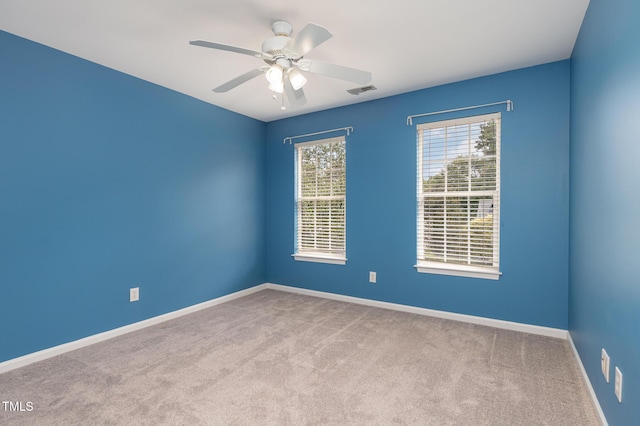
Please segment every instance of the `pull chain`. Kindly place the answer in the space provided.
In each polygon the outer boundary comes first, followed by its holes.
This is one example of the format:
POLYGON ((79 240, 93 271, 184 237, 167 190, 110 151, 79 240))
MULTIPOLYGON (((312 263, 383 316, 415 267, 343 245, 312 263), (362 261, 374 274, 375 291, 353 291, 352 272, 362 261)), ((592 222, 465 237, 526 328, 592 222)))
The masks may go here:
POLYGON ((286 109, 285 102, 285 95, 284 84, 284 80, 285 76, 283 71, 282 80, 282 85, 283 89, 282 94, 282 104, 280 109, 283 111, 287 110, 286 109))

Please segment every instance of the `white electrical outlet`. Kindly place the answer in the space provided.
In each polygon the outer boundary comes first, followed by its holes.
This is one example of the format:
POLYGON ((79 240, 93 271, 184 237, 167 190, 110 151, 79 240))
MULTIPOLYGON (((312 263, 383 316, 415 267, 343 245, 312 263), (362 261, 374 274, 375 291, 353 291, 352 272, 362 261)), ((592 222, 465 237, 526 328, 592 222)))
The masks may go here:
POLYGON ((369 282, 372 283, 376 283, 376 272, 370 271, 369 274, 369 282))
POLYGON ((135 288, 130 288, 130 302, 135 302, 139 300, 139 288, 137 287, 135 288))
POLYGON ((617 398, 620 403, 622 403, 622 389, 623 377, 621 372, 618 367, 615 367, 615 376, 614 391, 617 398))
POLYGON ((603 348, 602 347, 601 358, 601 369, 607 383, 611 382, 610 381, 610 358, 605 349, 603 348))

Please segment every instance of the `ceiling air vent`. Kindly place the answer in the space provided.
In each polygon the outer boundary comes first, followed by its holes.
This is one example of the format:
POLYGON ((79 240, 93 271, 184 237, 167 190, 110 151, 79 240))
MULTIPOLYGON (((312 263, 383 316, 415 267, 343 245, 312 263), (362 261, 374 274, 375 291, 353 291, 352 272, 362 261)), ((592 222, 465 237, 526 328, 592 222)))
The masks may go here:
POLYGON ((358 95, 365 92, 378 89, 373 85, 370 85, 362 87, 347 90, 347 92, 353 95, 358 95))

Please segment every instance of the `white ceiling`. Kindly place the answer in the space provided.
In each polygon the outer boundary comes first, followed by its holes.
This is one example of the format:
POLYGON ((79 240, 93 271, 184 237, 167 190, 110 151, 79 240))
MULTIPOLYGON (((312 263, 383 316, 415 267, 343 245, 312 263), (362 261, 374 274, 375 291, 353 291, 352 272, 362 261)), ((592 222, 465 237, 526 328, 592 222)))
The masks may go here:
POLYGON ((307 0, 120 0, 101 1, 79 0, 0 0, 0 29, 177 91, 212 104, 264 121, 268 121, 462 80, 569 58, 590 0, 395 0, 391 1, 307 0), (287 20, 294 25, 294 34, 310 22, 325 26, 334 36, 305 57, 370 71, 373 75, 372 83, 378 90, 354 96, 345 91, 358 85, 322 76, 307 74, 308 82, 304 89, 308 100, 305 107, 280 111, 280 102, 273 100, 265 79, 260 76, 226 93, 213 93, 213 88, 262 64, 261 60, 249 56, 188 45, 189 40, 200 39, 238 46, 259 51, 263 41, 273 35, 270 26, 274 20, 287 20))

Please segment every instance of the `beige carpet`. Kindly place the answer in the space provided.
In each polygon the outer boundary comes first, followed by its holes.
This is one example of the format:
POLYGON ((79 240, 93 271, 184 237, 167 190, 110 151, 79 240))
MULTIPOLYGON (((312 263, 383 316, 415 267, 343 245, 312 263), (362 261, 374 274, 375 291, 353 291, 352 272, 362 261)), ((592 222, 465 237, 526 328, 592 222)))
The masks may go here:
POLYGON ((264 291, 0 375, 0 401, 33 402, 33 411, 6 412, 0 404, 0 425, 88 425, 181 424, 258 425, 348 424, 491 425, 598 425, 596 414, 567 341, 270 290, 264 291))

